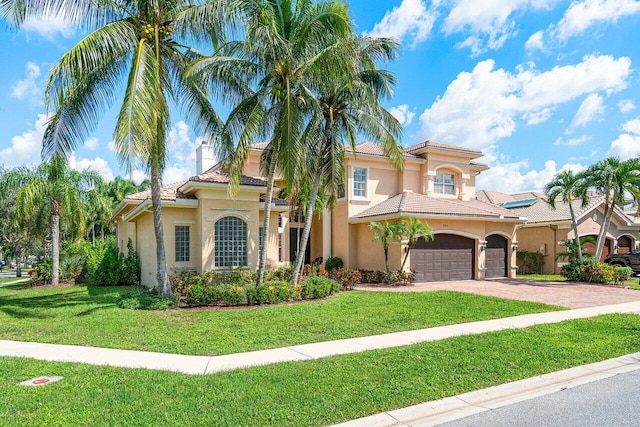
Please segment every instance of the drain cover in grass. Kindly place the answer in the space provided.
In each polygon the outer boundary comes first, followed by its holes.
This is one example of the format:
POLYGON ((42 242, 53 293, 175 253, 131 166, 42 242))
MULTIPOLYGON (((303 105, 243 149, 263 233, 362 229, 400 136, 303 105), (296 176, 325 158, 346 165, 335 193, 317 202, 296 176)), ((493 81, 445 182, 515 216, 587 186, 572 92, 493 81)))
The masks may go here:
POLYGON ((27 386, 41 386, 56 382, 62 379, 64 377, 56 376, 51 376, 53 377, 46 376, 42 376, 40 377, 34 378, 20 383, 20 385, 27 386))

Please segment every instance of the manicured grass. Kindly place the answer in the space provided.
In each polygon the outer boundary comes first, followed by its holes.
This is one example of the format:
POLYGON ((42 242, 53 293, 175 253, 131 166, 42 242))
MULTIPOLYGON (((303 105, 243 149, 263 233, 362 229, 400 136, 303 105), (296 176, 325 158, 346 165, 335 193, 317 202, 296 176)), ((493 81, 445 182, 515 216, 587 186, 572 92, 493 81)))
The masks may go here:
POLYGON ((115 305, 119 295, 129 289, 74 286, 22 290, 0 288, 0 338, 5 339, 83 345, 187 354, 224 354, 415 329, 562 309, 553 306, 452 292, 390 293, 358 291, 347 292, 326 300, 268 307, 217 310, 169 311, 135 311, 119 309, 115 305))
POLYGON ((188 376, 175 373, 47 362, 0 357, 0 421, 14 426, 86 425, 120 425, 137 426, 160 425, 265 426, 319 426, 445 397, 537 375, 640 351, 640 315, 608 315, 600 317, 471 336, 466 336, 411 346, 346 355, 311 361, 279 364, 205 376, 188 376), (65 377, 59 382, 41 387, 21 387, 19 382, 45 374, 65 377))

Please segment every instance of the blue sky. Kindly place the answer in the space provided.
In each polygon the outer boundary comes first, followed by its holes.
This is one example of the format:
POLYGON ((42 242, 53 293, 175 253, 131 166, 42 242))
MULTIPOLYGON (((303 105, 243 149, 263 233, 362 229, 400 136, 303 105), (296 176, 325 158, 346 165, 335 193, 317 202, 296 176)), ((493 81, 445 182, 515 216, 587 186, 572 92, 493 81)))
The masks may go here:
MULTIPOLYGON (((541 189, 556 172, 565 169, 579 170, 607 156, 614 155, 624 159, 640 155, 640 1, 628 0, 383 0, 350 0, 350 10, 359 32, 377 36, 394 36, 402 42, 402 51, 398 60, 387 66, 399 79, 393 98, 384 104, 403 122, 405 128, 402 144, 406 146, 428 139, 482 150, 491 169, 478 177, 478 188, 512 192, 541 189)), ((0 23, 3 57, 0 63, 0 164, 6 167, 38 164, 41 138, 47 118, 42 100, 48 69, 83 35, 57 19, 30 21, 19 33, 0 23)), ((105 115, 95 133, 72 155, 71 164, 78 169, 90 167, 109 179, 126 174, 110 149, 116 108, 105 115)), ((198 139, 179 116, 174 116, 170 139, 171 158, 164 177, 166 184, 195 174, 195 149, 198 139)))

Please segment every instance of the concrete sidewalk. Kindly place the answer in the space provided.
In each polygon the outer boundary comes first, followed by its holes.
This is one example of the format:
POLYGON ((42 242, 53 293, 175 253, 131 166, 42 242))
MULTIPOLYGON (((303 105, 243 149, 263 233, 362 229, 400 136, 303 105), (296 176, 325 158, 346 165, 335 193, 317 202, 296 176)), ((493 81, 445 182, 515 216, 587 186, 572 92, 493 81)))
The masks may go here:
POLYGON ((606 378, 623 373, 640 369, 640 352, 629 355, 538 376, 446 398, 361 418, 344 423, 335 425, 334 427, 385 427, 389 426, 404 427, 422 427, 438 425, 469 416, 560 391, 606 378))
POLYGON ((633 313, 640 314, 640 301, 627 303, 562 311, 532 314, 425 329, 285 347, 273 349, 217 356, 196 356, 78 346, 10 341, 0 340, 0 356, 35 358, 40 360, 83 363, 121 367, 171 371, 189 374, 200 375, 289 361, 312 360, 335 355, 355 353, 375 349, 389 348, 439 340, 457 336, 511 329, 524 328, 538 324, 558 323, 567 320, 592 317, 603 314, 618 313, 633 313))

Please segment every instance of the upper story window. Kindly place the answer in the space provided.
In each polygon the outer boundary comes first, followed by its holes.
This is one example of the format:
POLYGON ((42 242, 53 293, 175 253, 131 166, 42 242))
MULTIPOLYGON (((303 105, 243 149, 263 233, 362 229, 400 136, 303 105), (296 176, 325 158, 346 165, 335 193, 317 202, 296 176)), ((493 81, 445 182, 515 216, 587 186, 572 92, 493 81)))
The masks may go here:
POLYGON ((367 168, 353 168, 353 197, 367 198, 367 190, 366 186, 367 180, 367 168))
POLYGON ((175 226, 175 262, 190 262, 190 226, 175 226))
POLYGON ((453 174, 443 173, 438 173, 435 178, 435 188, 434 190, 436 194, 440 194, 455 195, 455 179, 453 174))

